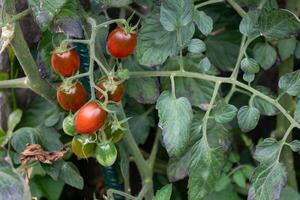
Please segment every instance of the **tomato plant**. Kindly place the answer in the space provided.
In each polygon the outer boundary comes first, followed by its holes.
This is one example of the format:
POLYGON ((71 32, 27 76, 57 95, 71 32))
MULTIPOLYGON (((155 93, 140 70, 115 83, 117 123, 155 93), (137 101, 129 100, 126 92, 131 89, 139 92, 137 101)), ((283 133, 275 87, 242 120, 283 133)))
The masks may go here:
POLYGON ((299 188, 300 146, 299 130, 300 126, 300 0, 148 0, 45 0, 41 1, 25 0, 3 0, 0 7, 1 15, 0 62, 0 174, 4 179, 0 183, 0 199, 79 199, 194 200, 300 200, 299 188))

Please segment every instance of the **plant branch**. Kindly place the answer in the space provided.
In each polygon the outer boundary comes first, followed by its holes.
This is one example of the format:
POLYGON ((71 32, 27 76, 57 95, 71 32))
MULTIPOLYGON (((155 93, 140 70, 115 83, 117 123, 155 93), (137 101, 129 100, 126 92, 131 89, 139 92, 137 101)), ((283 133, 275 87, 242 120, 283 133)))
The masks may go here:
POLYGON ((237 80, 226 77, 222 77, 214 76, 209 75, 195 72, 179 71, 139 71, 137 72, 131 72, 129 73, 131 78, 152 77, 169 77, 173 74, 178 77, 195 78, 209 81, 214 82, 219 82, 223 83, 234 84, 239 87, 265 100, 275 106, 290 122, 292 124, 296 127, 300 129, 300 124, 291 116, 287 110, 283 108, 283 106, 274 99, 251 87, 237 80))
POLYGON ((203 7, 207 5, 218 3, 224 2, 224 0, 209 0, 204 2, 203 2, 195 6, 195 9, 197 9, 201 7, 203 7))
POLYGON ((156 132, 155 138, 151 153, 148 161, 152 170, 154 167, 155 162, 157 154, 158 149, 159 139, 161 135, 161 130, 159 127, 156 132))
POLYGON ((22 77, 24 78, 19 78, 15 79, 7 80, 0 81, 0 88, 29 88, 28 84, 27 83, 28 81, 26 77, 22 77))
POLYGON ((242 17, 246 15, 246 12, 240 7, 238 3, 235 2, 235 0, 227 0, 228 3, 235 9, 238 14, 242 17))

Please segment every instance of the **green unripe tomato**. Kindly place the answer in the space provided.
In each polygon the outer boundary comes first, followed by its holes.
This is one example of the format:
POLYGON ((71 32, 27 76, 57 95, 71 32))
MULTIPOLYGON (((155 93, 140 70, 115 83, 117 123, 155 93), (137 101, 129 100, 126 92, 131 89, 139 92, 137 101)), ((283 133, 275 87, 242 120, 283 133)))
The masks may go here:
POLYGON ((77 135, 79 136, 75 136, 72 141, 71 146, 73 153, 79 158, 88 158, 94 156, 96 147, 95 139, 95 135, 77 135))
POLYGON ((115 163, 117 156, 117 150, 115 145, 111 142, 108 141, 103 143, 97 144, 95 155, 97 160, 102 166, 106 167, 111 166, 115 163))
POLYGON ((245 73, 249 74, 253 74, 258 73, 260 69, 259 65, 256 60, 255 60, 251 58, 244 58, 241 62, 241 68, 245 73))
POLYGON ((63 121, 63 129, 64 133, 68 135, 73 136, 77 135, 77 133, 74 126, 74 116, 71 114, 66 117, 65 118, 63 121))
POLYGON ((113 131, 111 127, 109 126, 107 126, 104 131, 106 135, 107 139, 114 143, 116 143, 122 139, 124 135, 124 131, 120 130, 120 129, 113 131))

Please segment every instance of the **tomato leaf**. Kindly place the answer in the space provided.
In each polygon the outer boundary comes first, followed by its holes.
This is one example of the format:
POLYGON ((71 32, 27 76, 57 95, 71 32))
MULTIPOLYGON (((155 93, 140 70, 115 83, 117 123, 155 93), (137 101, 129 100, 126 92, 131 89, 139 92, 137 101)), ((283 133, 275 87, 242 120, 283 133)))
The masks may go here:
POLYGON ((258 109, 254 107, 244 106, 239 109, 237 117, 238 119, 238 124, 242 131, 244 132, 248 132, 254 129, 257 125, 258 121, 260 117, 260 113, 258 109))
POLYGON ((240 24, 240 32, 247 36, 251 38, 255 38, 259 36, 263 36, 270 40, 275 39, 282 39, 296 33, 300 28, 300 22, 294 14, 290 11, 281 9, 265 11, 260 11, 256 10, 250 11, 244 16, 240 24))
POLYGON ((249 191, 248 196, 248 200, 264 200, 279 199, 281 191, 286 182, 287 177, 286 176, 286 172, 284 167, 281 163, 277 162, 274 163, 270 165, 261 165, 256 168, 253 175, 251 179, 252 185, 249 191))
POLYGON ((176 157, 180 155, 185 149, 189 141, 189 129, 192 119, 193 114, 190 102, 184 97, 176 99, 172 95, 169 91, 164 91, 160 96, 157 102, 156 107, 158 111, 159 119, 159 126, 162 128, 163 142, 167 150, 170 157, 176 157))
POLYGON ((204 42, 202 40, 198 39, 192 39, 189 44, 188 47, 188 51, 192 53, 202 53, 206 51, 206 46, 204 42))
POLYGON ((206 140, 202 138, 202 139, 193 146, 191 162, 189 168, 188 195, 190 200, 197 199, 203 199, 207 194, 213 190, 217 181, 219 180, 224 160, 224 153, 221 148, 211 148, 208 144, 206 140))
POLYGON ((297 42, 295 38, 293 36, 292 38, 280 40, 278 43, 278 46, 279 54, 281 58, 281 60, 285 60, 291 56, 294 55, 294 50, 295 52, 297 42))
MULTIPOLYGON (((273 116, 277 114, 278 112, 277 108, 276 107, 265 100, 261 98, 256 96, 253 100, 253 106, 257 108, 260 112, 261 115, 273 116)), ((265 94, 266 95, 274 98, 274 95, 270 89, 266 87, 262 86, 255 86, 255 89, 265 94)))
POLYGON ((155 196, 152 200, 170 200, 172 192, 172 184, 169 184, 165 186, 158 191, 157 192, 155 196))
POLYGON ((265 70, 269 69, 273 65, 275 64, 277 56, 277 52, 276 51, 272 46, 267 43, 256 43, 254 47, 254 56, 255 60, 259 63, 261 67, 265 70))
POLYGON ((78 189, 83 189, 84 184, 83 179, 80 175, 80 174, 77 168, 73 163, 69 162, 64 162, 61 167, 61 172, 59 176, 59 179, 63 180, 66 183, 78 189))
POLYGON ((296 70, 296 71, 289 73, 286 74, 280 77, 279 84, 279 88, 283 90, 283 92, 285 92, 292 96, 296 96, 300 95, 300 70, 296 70))
POLYGON ((196 10, 194 16, 194 20, 198 28, 201 32, 203 34, 206 36, 213 30, 213 22, 212 18, 207 15, 206 14, 205 12, 196 10))
POLYGON ((233 120, 237 113, 237 108, 234 106, 229 104, 225 104, 221 103, 222 104, 217 104, 217 105, 212 111, 212 116, 215 118, 216 122, 221 123, 228 123, 233 120))
POLYGON ((257 145, 256 148, 254 155, 254 158, 261 163, 268 164, 274 163, 276 160, 280 151, 280 142, 273 138, 265 138, 263 142, 257 145))
POLYGON ((31 198, 31 194, 29 189, 28 186, 25 181, 9 163, 4 159, 0 159, 0 177, 1 175, 0 184, 0 199, 19 199, 30 200, 31 198))
POLYGON ((193 18, 193 1, 191 0, 166 0, 162 2, 160 12, 160 21, 163 27, 168 31, 172 31, 179 30, 179 28, 185 26, 191 22, 193 18))
POLYGON ((155 16, 150 16, 145 19, 142 23, 142 27, 139 31, 138 38, 138 42, 136 50, 136 57, 140 64, 148 66, 152 66, 164 63, 167 58, 171 55, 173 55, 176 53, 177 45, 177 39, 175 30, 172 32, 166 31, 159 21, 159 18, 155 16))
POLYGON ((287 187, 284 187, 282 191, 280 196, 280 200, 295 200, 300 199, 300 194, 291 187, 289 186, 285 186, 287 187))
POLYGON ((300 140, 293 140, 293 141, 289 143, 289 145, 292 151, 297 152, 299 153, 300 151, 300 140))

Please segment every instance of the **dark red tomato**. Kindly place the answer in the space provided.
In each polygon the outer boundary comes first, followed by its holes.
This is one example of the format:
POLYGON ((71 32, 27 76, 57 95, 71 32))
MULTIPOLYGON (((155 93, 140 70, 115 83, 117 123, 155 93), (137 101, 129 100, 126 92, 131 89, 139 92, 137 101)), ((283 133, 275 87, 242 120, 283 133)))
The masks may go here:
POLYGON ((103 109, 94 101, 93 101, 86 104, 80 108, 76 114, 75 119, 75 128, 78 133, 83 134, 92 134, 94 133, 101 128, 104 124, 107 116, 107 112, 103 109))
POLYGON ((80 82, 77 81, 77 82, 69 84, 63 84, 58 88, 57 93, 57 99, 61 107, 66 110, 75 112, 82 106, 83 106, 86 101, 87 97, 87 93, 86 91, 80 82))
POLYGON ((73 49, 63 52, 59 53, 54 52, 51 57, 51 64, 54 71, 59 74, 65 77, 69 77, 76 73, 79 69, 80 65, 80 58, 76 51, 73 49))
POLYGON ((107 42, 107 48, 110 54, 114 57, 119 58, 123 58, 128 56, 132 54, 136 46, 137 42, 137 37, 136 32, 126 33, 126 31, 122 28, 118 27, 115 29, 109 34, 107 42))
MULTIPOLYGON (((108 99, 112 101, 117 102, 121 101, 122 98, 124 93, 124 88, 123 84, 118 84, 115 82, 120 81, 116 78, 113 78, 113 80, 109 79, 106 75, 105 77, 101 78, 97 84, 98 87, 104 91, 106 91, 108 95, 108 99)), ((104 101, 104 97, 101 92, 97 91, 96 94, 96 96, 100 99, 98 100, 104 101)))

